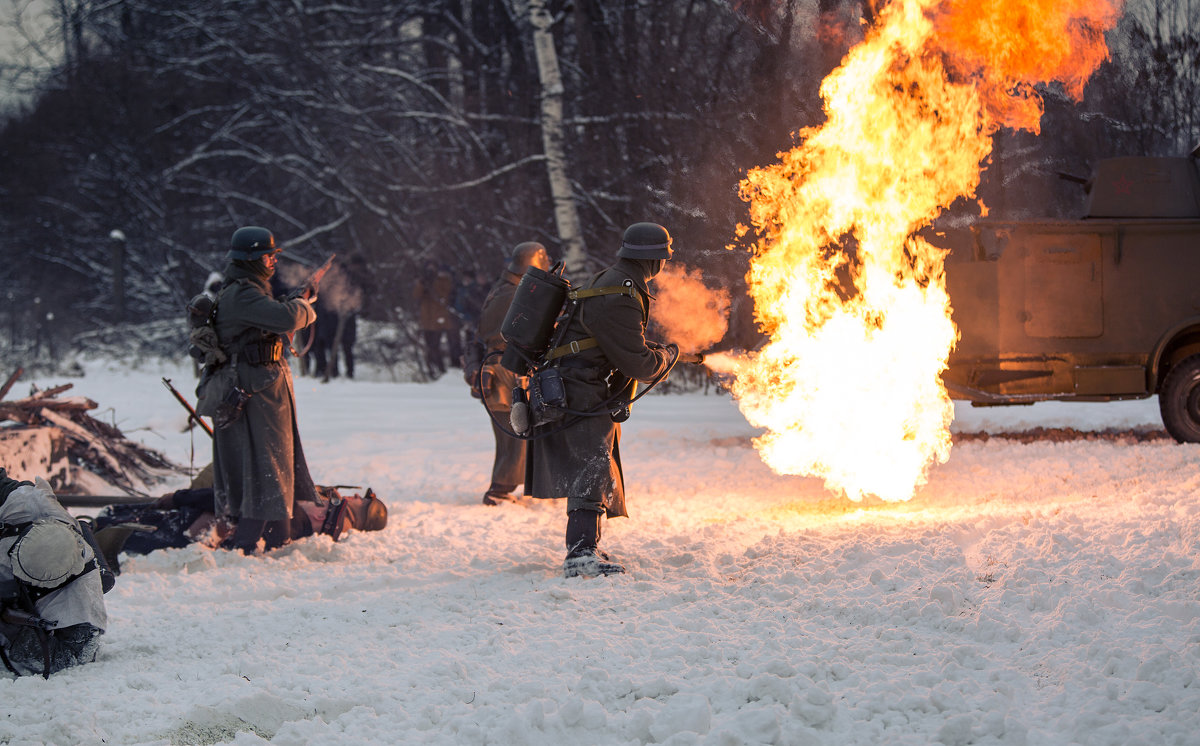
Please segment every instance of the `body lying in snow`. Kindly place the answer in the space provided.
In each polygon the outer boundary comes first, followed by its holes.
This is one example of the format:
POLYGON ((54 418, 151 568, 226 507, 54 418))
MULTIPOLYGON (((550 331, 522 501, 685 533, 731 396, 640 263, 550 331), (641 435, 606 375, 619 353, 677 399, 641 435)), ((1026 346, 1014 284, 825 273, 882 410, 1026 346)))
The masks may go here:
MULTIPOLYGON (((113 571, 119 573, 118 557, 120 553, 145 554, 157 549, 180 548, 196 543, 219 549, 232 533, 236 523, 216 514, 214 489, 210 486, 198 486, 176 491, 154 502, 141 505, 117 505, 104 508, 94 519, 97 542, 113 571)), ((344 496, 334 487, 317 485, 318 501, 296 501, 291 524, 291 538, 298 539, 316 534, 329 535, 337 542, 349 530, 375 531, 383 529, 387 522, 387 508, 369 487, 363 495, 355 494, 344 496)))

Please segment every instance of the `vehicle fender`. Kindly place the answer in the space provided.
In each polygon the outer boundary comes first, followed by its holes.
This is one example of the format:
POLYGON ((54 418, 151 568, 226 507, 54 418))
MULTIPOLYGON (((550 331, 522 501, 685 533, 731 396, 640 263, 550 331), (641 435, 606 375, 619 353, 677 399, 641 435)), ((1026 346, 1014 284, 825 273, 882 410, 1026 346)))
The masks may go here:
POLYGON ((1200 354, 1200 316, 1190 316, 1180 321, 1161 336, 1149 356, 1149 380, 1152 384, 1152 392, 1157 392, 1163 377, 1172 364, 1193 354, 1200 354))

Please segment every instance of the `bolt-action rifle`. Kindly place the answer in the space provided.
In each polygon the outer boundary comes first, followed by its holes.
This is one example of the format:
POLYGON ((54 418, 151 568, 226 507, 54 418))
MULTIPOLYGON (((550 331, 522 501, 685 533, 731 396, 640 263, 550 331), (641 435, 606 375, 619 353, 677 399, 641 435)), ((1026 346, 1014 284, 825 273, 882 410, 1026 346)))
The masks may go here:
POLYGON ((134 495, 90 495, 56 494, 57 501, 65 508, 101 508, 116 505, 139 506, 149 506, 156 502, 156 498, 134 495))
MULTIPOLYGON (((331 267, 336 255, 336 253, 330 255, 322 265, 316 269, 297 293, 295 297, 316 298, 321 281, 331 267)), ((298 358, 302 357, 308 353, 315 339, 315 334, 310 331, 307 335, 307 339, 302 350, 297 351, 292 344, 294 334, 287 335, 289 347, 294 355, 298 358)))
POLYGON ((164 384, 171 392, 177 401, 187 410, 188 414, 189 427, 192 422, 198 425, 212 438, 214 434, 211 428, 201 417, 186 399, 172 384, 169 378, 163 377, 162 380, 164 384))

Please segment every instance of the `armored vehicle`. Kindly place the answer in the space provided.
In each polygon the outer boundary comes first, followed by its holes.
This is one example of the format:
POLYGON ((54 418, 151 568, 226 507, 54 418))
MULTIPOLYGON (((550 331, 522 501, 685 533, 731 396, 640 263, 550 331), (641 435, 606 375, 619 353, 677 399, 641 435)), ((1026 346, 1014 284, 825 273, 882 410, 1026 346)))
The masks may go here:
POLYGON ((1120 157, 1099 161, 1090 179, 1077 179, 1086 189, 1085 217, 1079 220, 979 221, 968 229, 937 232, 930 241, 951 251, 946 260, 947 285, 961 337, 943 377, 951 397, 982 405, 1017 404, 1048 400, 1100 401, 1157 397, 1165 429, 1179 442, 1200 442, 1200 179, 1198 146, 1187 158, 1120 157))

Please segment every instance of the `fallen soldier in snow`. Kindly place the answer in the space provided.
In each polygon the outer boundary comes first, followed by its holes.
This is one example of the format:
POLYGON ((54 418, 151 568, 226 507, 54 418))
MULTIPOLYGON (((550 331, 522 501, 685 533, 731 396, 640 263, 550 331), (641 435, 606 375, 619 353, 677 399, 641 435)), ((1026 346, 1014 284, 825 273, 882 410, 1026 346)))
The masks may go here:
MULTIPOLYGON (((150 503, 139 505, 115 505, 104 508, 94 519, 96 540, 109 566, 119 575, 119 553, 145 554, 157 549, 180 548, 196 543, 215 548, 231 549, 226 541, 233 533, 236 523, 216 514, 214 488, 197 479, 190 488, 179 490, 150 503)), ((317 485, 318 501, 296 501, 290 529, 291 541, 316 534, 329 535, 337 542, 349 530, 376 531, 387 525, 387 508, 369 487, 364 495, 342 496, 335 487, 317 485)))
POLYGON ((39 477, 35 483, 10 479, 0 467, 0 659, 7 670, 17 675, 41 674, 46 677, 67 667, 94 661, 107 620, 103 594, 111 585, 111 575, 102 581, 103 564, 85 536, 86 529, 59 504, 49 484, 39 477))

